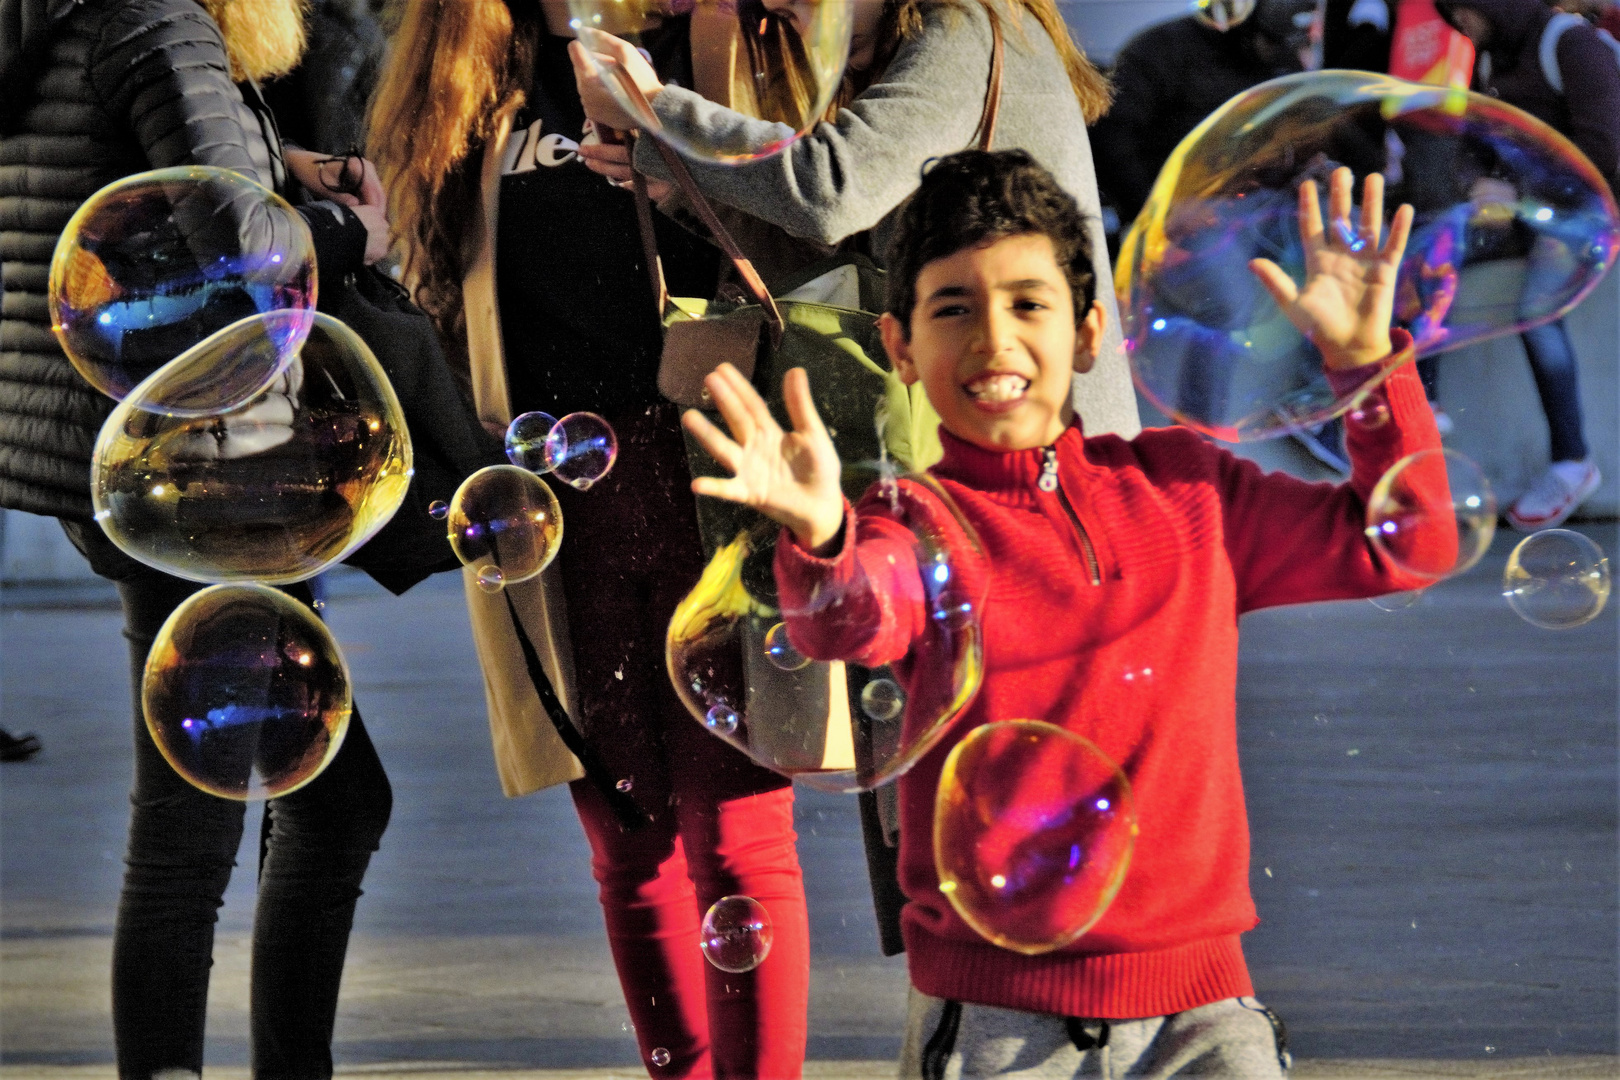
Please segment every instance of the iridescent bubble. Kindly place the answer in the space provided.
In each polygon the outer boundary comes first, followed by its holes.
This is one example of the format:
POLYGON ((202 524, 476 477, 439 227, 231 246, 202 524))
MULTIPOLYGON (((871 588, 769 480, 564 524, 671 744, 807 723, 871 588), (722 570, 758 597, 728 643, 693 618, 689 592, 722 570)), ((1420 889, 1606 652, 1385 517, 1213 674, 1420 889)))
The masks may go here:
POLYGON ((673 5, 666 0, 568 0, 571 23, 593 64, 593 73, 641 128, 695 159, 738 164, 779 153, 820 121, 841 85, 851 43, 853 4, 844 2, 785 5, 754 0, 683 0, 673 5), (658 118, 626 73, 613 62, 603 38, 609 33, 659 53, 659 34, 670 15, 690 13, 695 92, 765 123, 709 125, 704 133, 689 125, 668 126, 658 118))
POLYGON ((618 791, 622 793, 629 793, 633 788, 633 781, 629 779, 622 779, 617 782, 615 786, 618 791))
MULTIPOLYGON (((315 299, 315 259, 312 237, 301 217, 285 200, 240 173, 222 168, 187 166, 134 174, 99 190, 77 210, 63 230, 53 256, 48 287, 53 330, 73 366, 93 387, 120 401, 142 380, 201 341, 249 316, 280 310, 312 311, 315 299)), ((149 400, 147 408, 193 416, 227 410, 262 391, 296 353, 310 325, 308 318, 276 322, 265 339, 267 363, 240 367, 223 380, 186 386, 187 396, 172 400, 149 400)))
POLYGON ((402 409, 383 371, 366 345, 344 323, 317 313, 301 351, 266 390, 247 403, 210 417, 167 416, 158 403, 233 368, 243 351, 254 354, 266 336, 261 324, 304 317, 298 313, 279 312, 242 321, 171 362, 129 393, 102 428, 92 454, 92 497, 98 522, 113 542, 138 561, 188 580, 285 583, 308 579, 349 555, 385 525, 405 498, 412 471, 412 452, 402 409))
POLYGON ((286 594, 259 584, 210 586, 186 599, 163 624, 149 653, 142 682, 142 705, 149 733, 167 761, 188 782, 211 795, 240 800, 269 798, 289 793, 312 781, 335 756, 346 734, 352 708, 351 683, 344 659, 328 629, 313 612, 286 594))
POLYGON ((659 1067, 664 1067, 668 1065, 672 1059, 670 1053, 666 1048, 660 1047, 656 1047, 651 1052, 649 1057, 652 1064, 659 1067))
POLYGON ((717 969, 730 973, 743 973, 757 968, 769 955, 774 935, 773 927, 768 911, 759 901, 747 896, 733 895, 721 898, 708 909, 701 926, 700 946, 706 959, 717 969))
POLYGON ((462 563, 478 568, 481 582, 486 570, 498 571, 501 586, 531 579, 542 572, 555 555, 563 535, 563 518, 552 489, 532 473, 511 465, 493 465, 477 471, 461 484, 452 501, 447 521, 449 543, 462 563))
POLYGON ((575 412, 559 419, 547 435, 544 446, 545 462, 553 475, 579 490, 587 490, 606 476, 616 461, 618 446, 615 432, 605 419, 590 412, 575 412))
POLYGON ((934 853, 940 888, 962 919, 985 939, 1001 947, 1031 956, 1068 946, 1102 917, 1124 880, 1138 831, 1131 785, 1120 768, 1089 740, 1049 723, 1014 719, 975 728, 950 752, 941 775, 935 802, 934 853))
POLYGON ((1368 500, 1366 534, 1379 551, 1402 571, 1437 580, 1464 572, 1481 559, 1495 534, 1496 498, 1482 471, 1467 457, 1448 448, 1421 451, 1400 460, 1376 484, 1368 500))
POLYGON ((429 516, 436 520, 443 520, 448 517, 449 511, 449 504, 441 500, 435 500, 429 504, 428 509, 429 516))
POLYGON ((1303 282, 1303 254, 1297 227, 1297 186, 1313 178, 1325 200, 1327 176, 1344 164, 1361 177, 1382 170, 1389 180, 1386 215, 1404 201, 1415 206, 1416 221, 1397 284, 1395 323, 1413 333, 1419 355, 1430 355, 1553 320, 1569 310, 1594 288, 1620 251, 1620 215, 1606 181, 1566 139, 1527 114, 1490 97, 1363 72, 1322 71, 1275 79, 1235 97, 1195 129, 1170 157, 1136 223, 1122 242, 1115 279, 1136 384, 1159 408, 1188 426, 1231 441, 1261 438, 1314 426, 1355 406, 1389 371, 1374 365, 1357 385, 1329 385, 1318 352, 1285 318, 1247 266, 1262 256, 1303 282))
POLYGON ((540 474, 549 471, 552 466, 547 460, 546 449, 548 436, 557 422, 551 415, 538 411, 525 412, 513 419, 507 429, 505 437, 505 453, 512 465, 540 474))
POLYGON ((797 650, 788 638, 786 624, 778 622, 767 631, 764 641, 765 654, 772 664, 784 671, 796 671, 809 664, 810 660, 797 650))
POLYGON ((504 573, 498 566, 490 565, 479 566, 475 576, 476 583, 481 590, 491 594, 500 592, 505 586, 506 580, 504 573))
POLYGON ((876 721, 892 721, 900 715, 905 705, 905 695, 897 682, 887 678, 876 678, 867 682, 860 693, 860 703, 863 713, 869 718, 876 721))
POLYGON ((1573 530, 1549 529, 1528 536, 1513 549, 1503 573, 1503 592, 1511 607, 1523 620, 1543 629, 1568 629, 1590 622, 1604 610, 1611 590, 1609 566, 1601 548, 1586 536, 1573 530))
MULTIPOLYGON (((763 766, 827 791, 867 791, 903 773, 936 744, 976 692, 982 672, 979 585, 964 583, 958 562, 982 549, 943 488, 924 473, 878 488, 863 506, 884 514, 912 536, 913 548, 901 575, 902 587, 912 587, 927 616, 925 633, 908 654, 904 689, 887 667, 852 676, 843 662, 812 661, 792 668, 778 663, 768 647, 773 630, 787 621, 837 607, 848 598, 833 590, 812 599, 810 611, 779 611, 770 561, 779 527, 750 511, 736 518, 744 525, 732 542, 717 550, 696 586, 677 607, 666 636, 666 662, 674 688, 697 722, 763 766), (871 689, 852 701, 851 678, 871 689)), ((845 479, 858 498, 863 484, 845 479)))

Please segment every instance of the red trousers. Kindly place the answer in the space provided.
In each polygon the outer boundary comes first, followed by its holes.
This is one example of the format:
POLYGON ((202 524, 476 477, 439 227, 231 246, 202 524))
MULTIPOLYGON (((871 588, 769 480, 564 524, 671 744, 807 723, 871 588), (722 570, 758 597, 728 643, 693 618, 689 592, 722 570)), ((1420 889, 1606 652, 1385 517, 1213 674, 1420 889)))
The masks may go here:
POLYGON ((807 1035, 809 936, 802 878, 796 855, 791 783, 751 762, 703 729, 677 699, 663 665, 663 638, 676 602, 696 583, 703 561, 674 407, 659 405, 638 416, 615 418, 621 456, 605 481, 580 494, 558 485, 567 535, 559 555, 567 601, 583 727, 614 777, 630 782, 634 798, 652 818, 635 829, 624 830, 592 780, 576 781, 570 788, 593 853, 592 864, 614 959, 644 1061, 652 1077, 793 1080, 801 1075, 807 1035), (763 903, 773 922, 773 944, 765 961, 752 972, 730 975, 709 965, 698 947, 701 918, 715 900, 740 893, 763 903))

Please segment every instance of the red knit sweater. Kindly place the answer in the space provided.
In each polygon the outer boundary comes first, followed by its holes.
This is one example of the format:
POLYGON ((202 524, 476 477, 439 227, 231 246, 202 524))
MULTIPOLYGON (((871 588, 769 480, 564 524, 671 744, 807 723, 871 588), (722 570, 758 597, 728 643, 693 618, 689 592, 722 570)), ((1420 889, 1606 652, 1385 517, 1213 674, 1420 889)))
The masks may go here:
MULTIPOLYGON (((1076 514, 1037 487, 1044 451, 990 452, 942 433, 946 456, 932 471, 977 531, 987 559, 956 551, 958 578, 971 593, 983 587, 984 680, 977 696, 943 741, 901 779, 900 883, 909 901, 901 917, 913 984, 930 995, 1038 1012, 1097 1018, 1149 1018, 1252 992, 1238 937, 1259 921, 1248 887, 1249 840, 1234 726, 1239 617, 1244 611, 1288 603, 1364 597, 1430 584, 1384 564, 1364 537, 1364 503, 1379 476, 1406 454, 1440 446, 1430 410, 1412 364, 1406 364, 1368 402, 1388 404, 1388 422, 1347 423, 1353 479, 1338 486, 1267 473, 1181 428, 1150 430, 1130 441, 1068 429, 1056 444, 1061 491, 1076 514), (1127 877, 1111 907, 1089 932, 1065 949, 1033 958, 993 946, 964 924, 939 890, 932 850, 934 798, 945 755, 964 734, 982 723, 1015 718, 1044 719, 1084 735, 1122 766, 1133 785, 1140 830, 1127 877)), ((903 659, 925 622, 911 534, 884 513, 885 500, 869 497, 847 520, 841 552, 815 559, 785 535, 777 550, 776 570, 784 611, 815 612, 788 619, 790 638, 809 656, 875 665, 893 661, 903 683, 910 668, 903 659), (845 599, 834 607, 809 601, 829 588, 845 599)), ((1448 502, 1424 544, 1456 550, 1448 502)), ((919 484, 906 495, 938 504, 919 484)))

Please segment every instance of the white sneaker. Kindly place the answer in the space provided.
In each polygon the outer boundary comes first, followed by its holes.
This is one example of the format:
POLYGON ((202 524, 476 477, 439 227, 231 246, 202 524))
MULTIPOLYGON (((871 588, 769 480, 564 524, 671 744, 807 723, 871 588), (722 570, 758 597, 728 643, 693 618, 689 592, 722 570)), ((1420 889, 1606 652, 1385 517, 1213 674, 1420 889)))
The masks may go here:
POLYGON ((1522 533, 1559 526, 1594 492, 1601 482, 1601 473, 1590 458, 1582 461, 1562 461, 1553 463, 1544 475, 1523 494, 1508 511, 1506 516, 1511 526, 1522 533))

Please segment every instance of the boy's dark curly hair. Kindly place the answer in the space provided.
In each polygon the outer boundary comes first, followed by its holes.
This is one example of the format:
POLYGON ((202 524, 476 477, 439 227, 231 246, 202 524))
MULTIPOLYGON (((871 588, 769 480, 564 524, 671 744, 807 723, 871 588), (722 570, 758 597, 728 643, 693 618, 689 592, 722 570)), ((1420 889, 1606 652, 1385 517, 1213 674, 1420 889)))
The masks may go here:
POLYGON ((911 316, 917 301, 916 282, 924 265, 962 250, 1015 235, 1038 234, 1049 238, 1071 289, 1077 326, 1093 302, 1096 287, 1090 240, 1077 202, 1027 152, 1014 149, 990 152, 969 149, 937 160, 924 176, 918 189, 904 204, 888 250, 888 310, 900 322, 909 341, 911 316))

